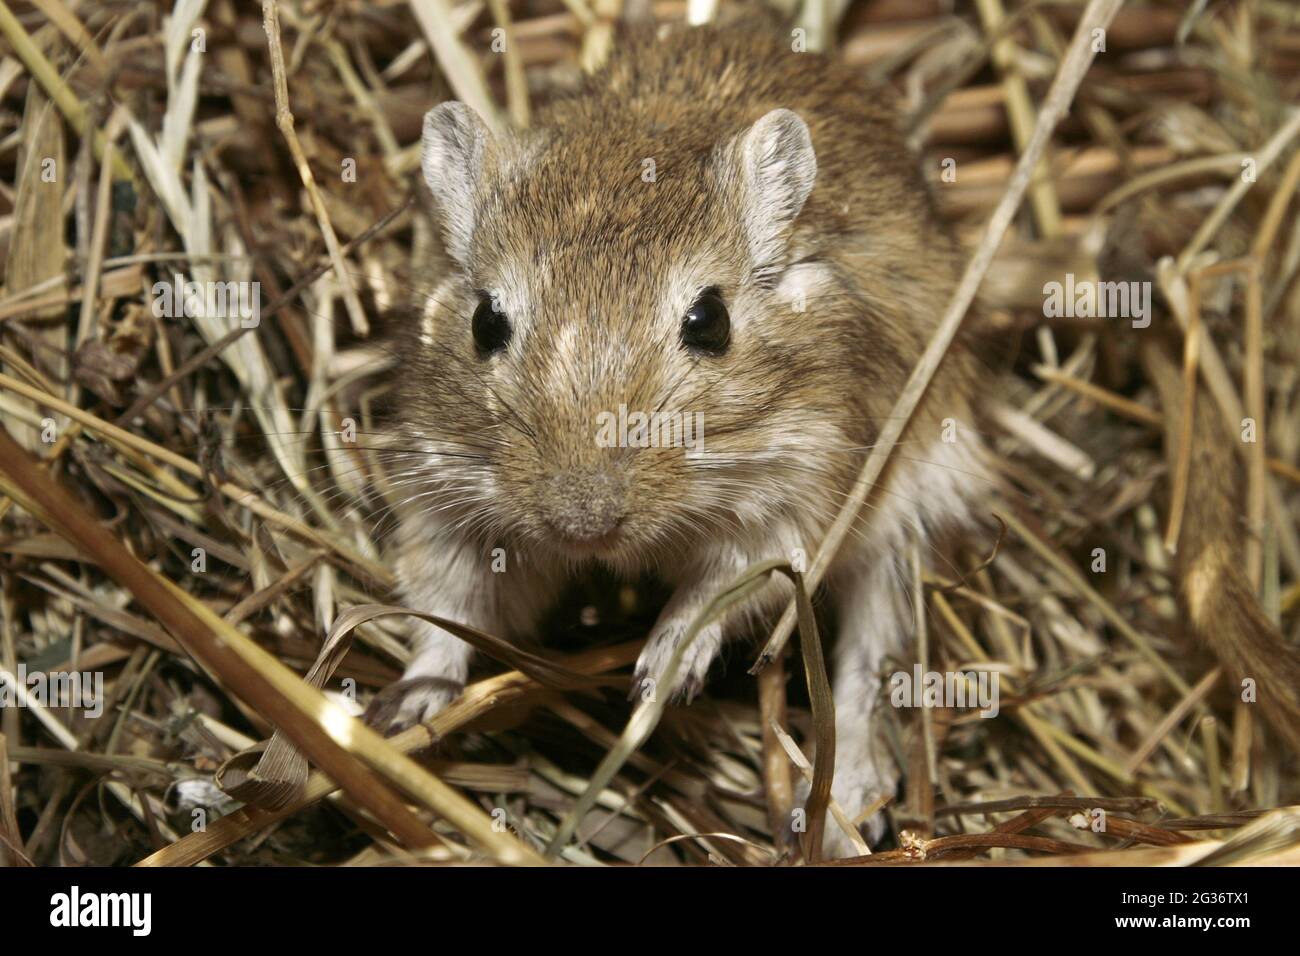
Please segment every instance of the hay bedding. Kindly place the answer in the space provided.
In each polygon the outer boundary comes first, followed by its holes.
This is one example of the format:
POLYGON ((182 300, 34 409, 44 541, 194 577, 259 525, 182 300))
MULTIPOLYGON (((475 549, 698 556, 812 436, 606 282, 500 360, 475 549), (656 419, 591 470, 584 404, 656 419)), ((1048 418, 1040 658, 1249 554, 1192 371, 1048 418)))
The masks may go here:
MULTIPOLYGON (((381 453, 385 329, 412 294, 411 251, 429 240, 413 188, 421 114, 453 96, 518 123, 606 55, 618 1, 279 3, 268 32, 256 5, 219 0, 151 3, 0 2, 0 233, 7 248, 0 311, 0 413, 13 442, 0 468, 0 665, 6 674, 82 671, 104 675, 103 716, 30 700, 0 712, 0 857, 12 864, 325 864, 467 859, 467 847, 496 860, 562 861, 758 865, 805 859, 784 833, 796 760, 814 759, 816 731, 797 646, 756 679, 745 674, 752 650, 733 647, 723 675, 691 709, 667 709, 649 743, 597 774, 628 722, 625 674, 660 599, 652 585, 593 580, 574 588, 545 630, 558 657, 486 665, 462 702, 387 744, 363 734, 343 748, 329 741, 319 696, 275 662, 303 675, 356 606, 394 601, 382 548, 400 486, 381 453), (151 287, 179 273, 194 280, 260 282, 261 325, 246 334, 225 319, 153 315, 151 287), (290 787, 234 785, 257 757, 234 758, 280 728, 344 789, 274 745, 290 787), (435 734, 441 747, 410 763, 435 734)), ((1167 412, 1137 355, 1142 333, 1084 319, 1043 322, 1041 285, 1062 273, 1147 276, 1165 255, 1176 267, 1155 280, 1154 327, 1182 341, 1167 301, 1199 271, 1200 357, 1218 357, 1231 392, 1260 418, 1276 509, 1248 555, 1263 609, 1290 643, 1300 638, 1300 568, 1296 567, 1300 217, 1296 217, 1300 12, 1292 3, 1127 3, 1118 15, 988 275, 982 319, 1008 387, 988 435, 1017 494, 1004 534, 970 542, 959 581, 944 564, 923 570, 929 666, 999 670, 1002 716, 982 721, 971 710, 889 710, 889 741, 908 772, 887 847, 859 863, 973 860, 1086 864, 1297 861, 1300 811, 1294 757, 1180 627, 1167 535, 1179 478, 1161 439, 1167 412), (1213 275, 1213 265, 1249 258, 1257 286, 1213 275), (1230 194, 1249 163, 1256 180, 1235 201, 1230 194), (1253 307, 1263 335, 1245 334, 1253 307)), ((861 0, 828 4, 807 35, 900 92, 941 205, 973 247, 1009 180, 1082 5, 861 0)), ((338 701, 364 700, 400 673, 407 617, 365 619, 324 685, 338 701)), ((1242 489, 1242 515, 1260 506, 1259 476, 1242 489)), ((658 20, 681 21, 684 3, 654 3, 658 20)))

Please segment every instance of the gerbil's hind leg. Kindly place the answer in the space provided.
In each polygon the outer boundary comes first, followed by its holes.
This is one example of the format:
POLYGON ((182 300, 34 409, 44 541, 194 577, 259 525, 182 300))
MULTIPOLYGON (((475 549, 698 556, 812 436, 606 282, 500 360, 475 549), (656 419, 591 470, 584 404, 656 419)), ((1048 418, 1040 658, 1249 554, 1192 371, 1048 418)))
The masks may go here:
MULTIPOLYGON (((909 641, 914 627, 901 570, 892 558, 881 557, 868 568, 844 576, 837 589, 840 600, 840 621, 833 662, 833 694, 835 707, 836 747, 832 795, 851 820, 882 796, 893 796, 899 782, 899 771, 880 730, 879 713, 882 664, 889 655, 899 655, 909 641)), ((825 830, 824 853, 831 859, 857 854, 849 838, 828 814, 825 830)), ((866 840, 873 845, 884 835, 885 814, 877 813, 865 823, 866 840)))

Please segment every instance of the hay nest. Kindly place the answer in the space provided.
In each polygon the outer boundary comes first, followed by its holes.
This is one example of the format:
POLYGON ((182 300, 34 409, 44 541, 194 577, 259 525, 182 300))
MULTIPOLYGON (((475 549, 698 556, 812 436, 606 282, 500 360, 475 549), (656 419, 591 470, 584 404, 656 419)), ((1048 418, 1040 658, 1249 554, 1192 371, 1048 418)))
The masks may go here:
MULTIPOLYGON (((342 706, 358 706, 400 674, 410 616, 363 609, 396 602, 383 549, 397 487, 366 441, 390 379, 382 346, 385 318, 409 297, 412 248, 427 239, 414 189, 422 113, 451 97, 525 125, 537 105, 569 89, 618 43, 619 0, 270 4, 272 16, 227 0, 180 0, 168 14, 154 3, 0 0, 4 275, 0 307, 0 412, 10 439, 0 459, 0 672, 13 705, 0 710, 0 858, 16 864, 323 864, 469 860, 765 865, 813 859, 789 833, 793 783, 816 756, 816 672, 790 652, 750 678, 751 650, 732 648, 725 672, 691 708, 664 710, 643 747, 626 701, 628 667, 661 599, 652 586, 587 581, 567 597, 547 628, 546 658, 471 635, 494 658, 448 711, 390 741, 341 730, 304 674, 342 706), (190 315, 163 291, 184 280, 260 284, 260 325, 190 315), (103 677, 94 707, 63 706, 38 678, 75 672, 103 677)), ((1300 150, 1300 9, 1279 0, 1194 4, 1147 1, 1120 9, 989 271, 978 321, 1006 387, 989 409, 989 433, 1011 492, 990 535, 917 576, 930 668, 998 672, 1002 691, 997 720, 966 709, 887 709, 889 742, 906 772, 906 791, 890 804, 887 846, 853 864, 977 861, 1106 865, 1300 860, 1299 786, 1294 755, 1238 688, 1240 676, 1186 634, 1173 553, 1196 471, 1178 449, 1192 425, 1141 349, 1157 337, 1207 386, 1191 410, 1206 419, 1252 420, 1233 507, 1248 532, 1236 561, 1282 646, 1300 640, 1300 282, 1300 150), (1066 275, 1151 282, 1151 336, 1113 320, 1044 316, 1043 284, 1066 275)), ((800 13, 807 40, 897 90, 941 207, 973 250, 1006 187, 1083 9, 1079 3, 830 0, 800 13)), ((663 23, 684 20, 686 3, 638 4, 663 23)))

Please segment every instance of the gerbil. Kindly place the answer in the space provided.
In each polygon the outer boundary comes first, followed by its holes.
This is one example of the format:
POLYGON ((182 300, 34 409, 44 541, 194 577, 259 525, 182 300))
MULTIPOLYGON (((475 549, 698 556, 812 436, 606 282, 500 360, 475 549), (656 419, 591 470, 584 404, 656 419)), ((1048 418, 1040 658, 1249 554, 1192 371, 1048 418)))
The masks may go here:
MULTIPOLYGON (((704 605, 751 563, 816 550, 951 296, 961 261, 879 91, 834 60, 793 50, 770 26, 687 29, 665 38, 630 37, 580 92, 547 108, 528 131, 494 134, 468 106, 445 102, 425 116, 422 165, 452 267, 411 331, 400 380, 408 495, 399 520, 397 564, 405 598, 412 606, 512 638, 528 635, 568 575, 593 561, 627 574, 654 571, 675 588, 636 666, 636 682, 660 676, 676 641, 704 605), (597 440, 599 423, 622 407, 631 412, 703 415, 703 455, 681 447, 626 447, 597 440), (506 573, 493 573, 494 548, 506 557, 506 573)), ((950 352, 826 581, 840 618, 833 665, 838 745, 833 795, 851 817, 897 785, 897 771, 872 725, 884 659, 903 656, 912 627, 907 565, 911 542, 964 522, 987 485, 979 440, 970 426, 977 365, 959 342, 950 352)), ((377 697, 371 719, 396 726, 428 718, 461 692, 472 648, 439 628, 424 625, 403 680, 377 697)), ((746 606, 700 634, 688 653, 677 698, 695 696, 727 637, 769 627, 792 591, 775 579, 746 606)), ((829 850, 849 852, 844 836, 827 827, 829 850)))

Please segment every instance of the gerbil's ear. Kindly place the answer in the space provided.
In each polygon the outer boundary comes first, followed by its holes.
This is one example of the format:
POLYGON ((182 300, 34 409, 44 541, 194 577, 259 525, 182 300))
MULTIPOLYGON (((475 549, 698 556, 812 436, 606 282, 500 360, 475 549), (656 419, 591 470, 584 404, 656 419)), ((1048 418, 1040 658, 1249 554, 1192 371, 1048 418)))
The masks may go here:
POLYGON ((437 203, 448 253, 462 266, 466 265, 475 223, 475 198, 486 157, 492 144, 492 133, 471 107, 459 102, 446 102, 429 111, 423 121, 421 166, 424 178, 437 203))
POLYGON ((746 192, 745 224, 754 257, 760 268, 779 260, 782 251, 780 242, 784 230, 798 215, 813 187, 817 169, 816 159, 807 125, 797 114, 787 109, 775 109, 762 116, 740 138, 738 142, 746 192))

